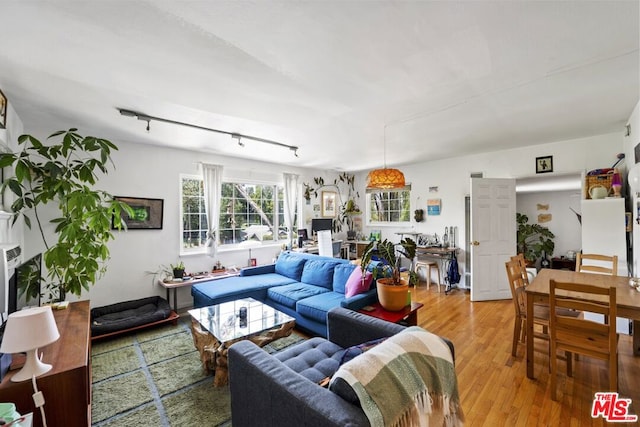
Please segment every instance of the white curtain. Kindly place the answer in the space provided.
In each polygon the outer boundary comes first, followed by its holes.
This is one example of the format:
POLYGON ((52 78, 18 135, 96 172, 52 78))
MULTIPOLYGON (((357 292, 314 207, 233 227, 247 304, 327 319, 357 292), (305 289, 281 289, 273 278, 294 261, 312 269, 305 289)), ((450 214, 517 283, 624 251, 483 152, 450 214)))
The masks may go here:
POLYGON ((283 173, 284 181, 284 212, 285 224, 288 230, 289 247, 293 249, 293 230, 297 204, 298 206, 299 187, 298 183, 300 175, 287 173, 283 173))
POLYGON ((223 166, 202 163, 203 173, 204 193, 205 211, 207 215, 208 227, 207 240, 205 244, 206 254, 211 257, 216 257, 219 240, 218 226, 219 222, 222 178, 223 166))

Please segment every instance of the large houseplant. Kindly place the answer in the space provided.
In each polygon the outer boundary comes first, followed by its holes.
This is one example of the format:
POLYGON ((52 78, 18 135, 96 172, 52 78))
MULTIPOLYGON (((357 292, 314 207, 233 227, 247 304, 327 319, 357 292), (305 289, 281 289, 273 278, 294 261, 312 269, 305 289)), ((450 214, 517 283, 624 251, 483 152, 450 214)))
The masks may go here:
POLYGON ((45 248, 43 258, 48 280, 45 286, 48 301, 63 300, 67 292, 78 296, 96 282, 106 269, 105 263, 109 258, 108 241, 114 238, 112 224, 117 228, 123 228, 121 217, 123 211, 133 217, 133 212, 129 206, 116 200, 108 193, 94 188, 98 178, 97 173, 108 173, 111 151, 118 149, 111 141, 90 136, 84 137, 77 133, 77 129, 73 128, 66 131, 57 131, 49 137, 46 145, 32 135, 21 135, 17 141, 23 150, 16 153, 0 153, 0 168, 12 166, 15 174, 3 181, 2 192, 9 190, 16 196, 11 206, 15 222, 19 217, 23 217, 25 225, 31 229, 31 216, 35 220, 45 248), (45 232, 44 217, 51 215, 49 205, 56 205, 58 211, 49 222, 55 226, 56 241, 45 232))
POLYGON ((543 254, 550 255, 553 253, 555 246, 554 240, 555 236, 549 229, 538 224, 528 224, 529 219, 527 215, 516 212, 517 228, 517 249, 518 253, 522 253, 528 265, 533 265, 543 254))
POLYGON ((374 256, 377 256, 380 262, 377 267, 373 269, 374 278, 376 281, 378 296, 381 305, 386 309, 390 311, 399 311, 407 305, 407 296, 410 283, 416 278, 415 273, 409 273, 409 280, 403 279, 401 275, 401 260, 403 256, 412 261, 416 254, 416 242, 409 238, 401 239, 399 244, 392 243, 386 239, 382 241, 373 241, 369 243, 363 252, 360 265, 363 278, 374 256))

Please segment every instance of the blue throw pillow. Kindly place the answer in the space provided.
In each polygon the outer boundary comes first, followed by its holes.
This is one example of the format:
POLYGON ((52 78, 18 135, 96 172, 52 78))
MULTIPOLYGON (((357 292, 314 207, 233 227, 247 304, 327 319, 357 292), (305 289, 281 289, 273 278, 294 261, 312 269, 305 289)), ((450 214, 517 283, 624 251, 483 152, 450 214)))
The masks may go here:
POLYGON ((357 266, 353 264, 344 263, 342 264, 337 264, 334 269, 333 278, 333 291, 344 294, 345 292, 345 286, 348 279, 357 266))
POLYGON ((300 281, 302 273, 306 259, 302 257, 295 255, 291 253, 282 253, 278 258, 275 265, 275 272, 279 274, 292 279, 296 281, 300 281))
POLYGON ((335 263, 319 260, 308 260, 304 265, 301 278, 301 282, 330 289, 332 288, 335 263))

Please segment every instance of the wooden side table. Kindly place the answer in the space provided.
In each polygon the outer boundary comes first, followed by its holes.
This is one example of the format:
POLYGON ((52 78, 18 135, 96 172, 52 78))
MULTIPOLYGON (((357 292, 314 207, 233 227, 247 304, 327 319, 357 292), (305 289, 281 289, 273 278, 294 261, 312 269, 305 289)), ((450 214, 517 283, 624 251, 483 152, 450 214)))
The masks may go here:
POLYGON ((575 271, 576 265, 576 261, 575 259, 563 258, 552 258, 551 263, 551 268, 554 269, 565 269, 573 271, 575 271))
POLYGON ((373 310, 371 311, 367 311, 363 309, 359 310, 359 312, 376 318, 394 323, 402 323, 411 326, 417 326, 417 312, 424 304, 417 302, 412 302, 410 306, 409 305, 400 311, 394 312, 386 310, 378 303, 372 304, 373 310))

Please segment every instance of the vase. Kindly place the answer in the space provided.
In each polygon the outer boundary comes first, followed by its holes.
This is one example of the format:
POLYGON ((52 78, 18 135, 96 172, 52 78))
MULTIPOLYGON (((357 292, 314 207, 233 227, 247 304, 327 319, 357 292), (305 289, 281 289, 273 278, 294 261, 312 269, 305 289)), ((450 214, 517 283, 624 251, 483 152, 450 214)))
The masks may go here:
POLYGON ((387 284, 392 282, 392 278, 381 278, 376 281, 377 287, 377 291, 380 304, 385 310, 392 311, 399 311, 407 306, 407 295, 409 291, 409 286, 408 281, 401 279, 401 285, 387 284))

